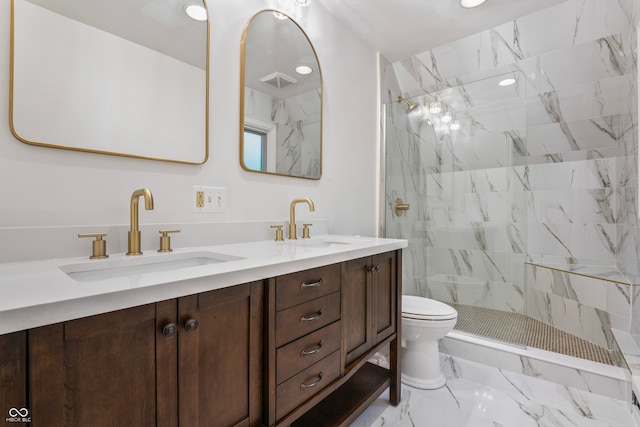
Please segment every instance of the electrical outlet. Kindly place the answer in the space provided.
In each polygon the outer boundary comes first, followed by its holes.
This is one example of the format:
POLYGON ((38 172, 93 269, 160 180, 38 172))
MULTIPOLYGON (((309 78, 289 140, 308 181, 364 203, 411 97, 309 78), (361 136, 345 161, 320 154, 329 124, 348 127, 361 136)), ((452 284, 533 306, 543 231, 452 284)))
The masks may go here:
POLYGON ((204 191, 198 190, 196 192, 196 200, 195 204, 196 208, 204 208, 205 204, 205 198, 204 191))
POLYGON ((194 212, 199 213, 222 212, 226 212, 226 189, 221 187, 216 187, 194 186, 193 189, 193 208, 194 212))

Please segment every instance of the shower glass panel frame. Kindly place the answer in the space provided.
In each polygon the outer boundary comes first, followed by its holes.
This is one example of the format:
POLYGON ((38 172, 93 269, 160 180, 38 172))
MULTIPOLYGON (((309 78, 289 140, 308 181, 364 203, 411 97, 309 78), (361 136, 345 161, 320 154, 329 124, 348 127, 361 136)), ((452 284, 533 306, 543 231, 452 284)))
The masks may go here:
POLYGON ((527 344, 525 263, 526 259, 527 189, 521 176, 527 162, 526 147, 527 114, 526 80, 519 72, 507 72, 410 98, 420 106, 409 111, 405 102, 395 102, 384 105, 383 112, 384 133, 381 208, 381 236, 406 239, 410 242, 403 259, 403 294, 423 296, 450 304, 458 310, 457 330, 522 346, 527 344), (407 211, 395 210, 394 205, 399 198, 410 207, 407 211), (507 87, 498 84, 509 77, 516 80, 507 87), (487 312, 492 314, 492 322, 482 321, 487 312), (494 331, 498 325, 504 330, 494 331))

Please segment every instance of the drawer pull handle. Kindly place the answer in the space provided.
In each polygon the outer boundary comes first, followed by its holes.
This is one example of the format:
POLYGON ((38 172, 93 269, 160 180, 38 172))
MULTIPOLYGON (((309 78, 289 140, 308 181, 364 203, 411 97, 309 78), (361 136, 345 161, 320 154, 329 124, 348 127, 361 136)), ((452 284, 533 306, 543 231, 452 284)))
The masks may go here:
POLYGON ((301 390, 304 390, 315 387, 316 386, 322 381, 323 377, 323 373, 321 372, 320 372, 317 378, 314 382, 307 384, 303 383, 300 387, 301 390))
POLYGON ((309 315, 305 315, 300 318, 300 323, 309 322, 317 320, 321 318, 322 314, 322 310, 321 310, 316 313, 309 315))
POLYGON ((318 346, 309 350, 302 350, 300 354, 300 357, 304 357, 318 353, 321 349, 323 347, 324 343, 323 341, 320 341, 318 345, 318 346))
POLYGON ((323 285, 324 281, 321 277, 319 280, 311 282, 305 282, 301 283, 300 287, 301 289, 317 287, 323 285))

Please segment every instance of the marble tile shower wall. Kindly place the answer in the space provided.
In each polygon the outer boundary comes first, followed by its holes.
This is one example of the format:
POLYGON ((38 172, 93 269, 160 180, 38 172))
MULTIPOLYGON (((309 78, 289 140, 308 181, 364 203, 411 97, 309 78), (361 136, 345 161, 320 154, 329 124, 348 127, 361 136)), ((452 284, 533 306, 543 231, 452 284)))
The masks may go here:
POLYGON ((518 312, 525 310, 525 261, 556 266, 602 266, 606 270, 617 269, 634 282, 638 275, 639 233, 637 215, 637 97, 636 44, 637 0, 571 0, 450 44, 429 50, 392 64, 403 95, 425 105, 437 98, 454 111, 461 125, 460 131, 443 130, 405 113, 401 105, 388 105, 386 121, 387 162, 386 228, 410 240, 405 272, 405 292, 518 312), (406 217, 396 217, 391 205, 397 196, 406 199, 413 207, 406 217), (501 89, 495 84, 507 75, 516 79, 516 85, 501 89))
POLYGON ((287 175, 314 177, 320 176, 320 142, 312 139, 320 134, 320 121, 321 111, 317 108, 321 103, 317 101, 321 96, 319 92, 314 90, 284 99, 277 99, 254 89, 246 88, 244 104, 246 117, 262 123, 268 126, 276 126, 277 130, 276 153, 276 165, 275 172, 287 175))
POLYGON ((535 265, 528 264, 526 268, 527 278, 527 314, 531 317, 551 325, 559 329, 613 351, 613 355, 619 356, 620 351, 611 328, 628 332, 630 321, 630 285, 610 279, 601 279, 535 265))

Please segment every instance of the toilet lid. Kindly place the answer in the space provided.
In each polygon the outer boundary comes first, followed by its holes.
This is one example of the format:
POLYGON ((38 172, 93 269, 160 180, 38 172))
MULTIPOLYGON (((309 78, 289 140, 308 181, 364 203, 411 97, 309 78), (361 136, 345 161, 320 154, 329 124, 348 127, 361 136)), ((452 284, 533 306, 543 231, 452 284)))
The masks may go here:
POLYGON ((402 300, 402 315, 405 317, 420 319, 424 319, 443 320, 455 318, 457 317, 457 311, 452 307, 442 302, 427 298, 414 296, 403 295, 402 300))

